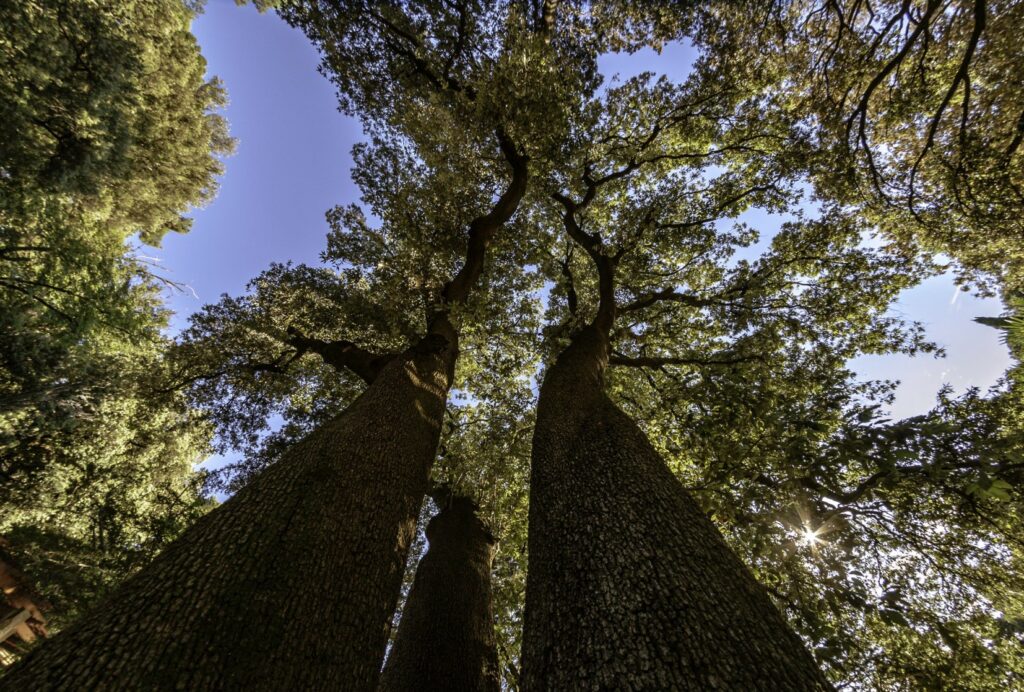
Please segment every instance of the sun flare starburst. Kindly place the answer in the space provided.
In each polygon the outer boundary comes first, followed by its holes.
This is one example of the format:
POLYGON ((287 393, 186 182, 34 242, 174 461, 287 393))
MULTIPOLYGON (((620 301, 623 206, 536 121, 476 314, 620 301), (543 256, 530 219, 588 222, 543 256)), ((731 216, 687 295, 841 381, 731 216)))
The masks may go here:
POLYGON ((815 545, 821 542, 819 535, 819 530, 812 529, 808 526, 804 526, 801 536, 799 540, 803 544, 809 546, 815 545))

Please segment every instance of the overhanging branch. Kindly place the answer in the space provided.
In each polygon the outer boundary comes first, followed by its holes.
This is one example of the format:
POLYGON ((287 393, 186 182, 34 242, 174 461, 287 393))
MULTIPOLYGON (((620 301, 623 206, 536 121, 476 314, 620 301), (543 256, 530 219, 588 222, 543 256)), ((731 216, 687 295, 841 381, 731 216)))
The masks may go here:
POLYGON ((715 304, 717 301, 677 292, 674 288, 667 288, 660 291, 650 293, 642 296, 620 308, 622 313, 637 311, 646 308, 659 302, 674 302, 697 308, 704 307, 715 304))
POLYGON ((615 352, 609 359, 609 365, 634 367, 659 368, 668 365, 687 365, 703 367, 726 366, 761 360, 759 356, 722 354, 712 357, 678 356, 650 357, 646 356, 630 357, 615 352))
POLYGON ((581 228, 575 214, 582 207, 566 196, 556 192, 551 196, 564 207, 563 224, 570 238, 582 247, 591 259, 598 273, 599 285, 599 307, 591 324, 603 334, 607 334, 613 326, 616 312, 614 292, 615 260, 602 252, 602 240, 599 235, 588 233, 581 228))

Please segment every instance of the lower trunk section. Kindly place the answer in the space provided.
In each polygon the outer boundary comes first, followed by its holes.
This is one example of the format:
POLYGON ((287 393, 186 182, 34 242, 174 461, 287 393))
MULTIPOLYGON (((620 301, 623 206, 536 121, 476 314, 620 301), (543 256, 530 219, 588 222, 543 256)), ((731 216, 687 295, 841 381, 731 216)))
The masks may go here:
POLYGON ((533 448, 529 525, 529 554, 522 669, 524 690, 611 689, 737 690, 821 690, 830 688, 814 661, 763 590, 669 469, 638 426, 606 397, 600 386, 605 344, 593 328, 575 339, 548 372, 541 389, 533 448))
POLYGON ((431 520, 426 530, 430 547, 419 563, 413 585, 401 617, 398 633, 382 674, 379 688, 380 692, 415 692, 435 690, 449 692, 496 692, 500 688, 491 599, 491 564, 493 553, 493 539, 476 515, 473 503, 465 498, 455 498, 431 520))
POLYGON ((456 348, 454 342, 439 346, 435 337, 432 347, 419 348, 391 362, 349 408, 302 441, 231 499, 198 522, 102 604, 75 625, 32 652, 0 681, 1 689, 119 689, 372 690, 376 684, 404 564, 436 449, 456 348))

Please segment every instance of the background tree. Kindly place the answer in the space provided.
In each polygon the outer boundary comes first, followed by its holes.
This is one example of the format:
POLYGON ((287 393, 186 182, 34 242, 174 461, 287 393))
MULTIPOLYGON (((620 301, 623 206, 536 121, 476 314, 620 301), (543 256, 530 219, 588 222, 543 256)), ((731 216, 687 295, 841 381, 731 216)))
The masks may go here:
POLYGON ((11 550, 54 605, 57 625, 148 558, 205 507, 191 465, 206 451, 209 429, 187 410, 181 397, 153 397, 167 343, 159 332, 167 323, 158 298, 161 283, 137 255, 130 238, 156 243, 167 230, 187 230, 186 210, 212 198, 222 155, 232 148, 223 119, 215 111, 225 100, 218 82, 204 80, 205 63, 189 30, 193 12, 178 0, 151 2, 49 2, 9 4, 0 9, 2 70, 0 76, 0 408, 0 531, 11 541, 11 550))
MULTIPOLYGON (((795 224, 760 270, 742 261, 729 273, 730 245, 750 243, 751 238, 716 230, 715 223, 755 205, 785 209, 788 140, 784 124, 765 117, 754 93, 744 98, 743 85, 716 84, 699 67, 684 85, 650 81, 648 74, 613 90, 580 120, 579 150, 565 170, 566 193, 557 187, 551 196, 564 208, 560 219, 567 235, 591 264, 591 279, 578 283, 569 255, 560 263, 568 312, 575 318, 583 295, 596 308, 583 315, 545 375, 539 398, 531 480, 530 553, 523 659, 525 688, 585 680, 593 684, 694 686, 779 684, 806 687, 825 686, 824 679, 758 586, 638 429, 602 391, 607 364, 641 367, 675 365, 722 367, 764 358, 790 341, 806 348, 837 322, 848 328, 851 351, 901 341, 879 314, 899 289, 900 280, 890 264, 854 252, 836 253, 860 241, 833 220, 795 224), (836 279, 812 264, 826 262, 835 257, 842 271, 863 275, 866 293, 850 304, 814 304, 836 279), (761 331, 753 318, 767 290, 779 304, 806 289, 805 314, 785 332, 786 319, 761 331), (745 314, 744 325, 734 331, 716 321, 716 307, 745 314), (663 338, 684 353, 649 353, 647 347, 666 350, 663 338), (746 636, 773 644, 753 648, 746 636)), ((792 349, 773 364, 777 369, 794 356, 792 349)))
POLYGON ((471 499, 442 490, 432 493, 441 508, 425 528, 429 547, 417 565, 415 579, 403 607, 400 625, 383 669, 378 690, 446 689, 451 690, 498 690, 500 686, 497 650, 495 644, 490 582, 495 538, 476 514, 476 505, 471 499))
POLYGON ((433 475, 435 482, 457 494, 473 492, 478 504, 477 514, 497 538, 492 564, 492 594, 497 651, 503 688, 518 689, 520 684, 520 654, 527 559, 527 528, 529 461, 535 402, 534 377, 538 364, 537 355, 540 338, 537 321, 519 322, 520 329, 535 327, 519 335, 514 343, 518 351, 503 343, 483 344, 478 356, 466 354, 466 388, 453 396, 433 475), (497 356, 497 362, 491 361, 490 356, 497 356))
POLYGON ((119 351, 89 365, 95 369, 102 365, 103 389, 63 399, 54 412, 43 409, 58 426, 56 430, 32 429, 30 416, 21 416, 29 425, 5 430, 10 445, 4 455, 7 463, 0 531, 10 542, 12 553, 52 605, 51 630, 62 627, 109 589, 144 564, 208 508, 203 477, 193 466, 209 453, 210 426, 188 407, 180 394, 154 396, 154 389, 163 386, 161 351, 170 345, 163 338, 134 344, 106 343, 99 347, 119 351))

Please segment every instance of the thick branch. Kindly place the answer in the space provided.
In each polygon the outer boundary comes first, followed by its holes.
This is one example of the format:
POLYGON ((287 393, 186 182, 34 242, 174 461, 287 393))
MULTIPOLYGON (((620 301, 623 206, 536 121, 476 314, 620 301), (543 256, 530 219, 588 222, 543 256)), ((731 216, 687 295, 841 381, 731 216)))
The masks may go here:
POLYGON ((288 335, 287 342, 299 351, 291 360, 295 359, 307 352, 317 353, 324 362, 339 370, 346 369, 357 375, 368 384, 372 383, 381 370, 396 355, 390 353, 376 354, 366 350, 347 340, 325 341, 300 335, 295 328, 290 326, 287 331, 288 335))
POLYGON ((456 10, 458 14, 458 24, 455 44, 447 60, 443 71, 446 81, 450 83, 454 81, 451 73, 456 61, 464 49, 467 36, 468 8, 466 2, 456 2, 456 10))
POLYGON ((1003 155, 1008 161, 1015 154, 1024 139, 1024 112, 1023 110, 1017 122, 1017 124, 1012 138, 1003 155))
POLYGON ((616 180, 626 177, 638 169, 643 164, 634 158, 629 161, 625 166, 596 179, 592 177, 589 170, 584 173, 583 179, 587 187, 586 191, 582 200, 576 207, 581 210, 587 206, 594 198, 598 188, 616 180))
POLYGON ((615 354, 609 357, 609 364, 621 366, 657 368, 667 365, 719 366, 732 365, 760 360, 760 357, 749 355, 745 356, 725 354, 710 358, 686 356, 644 357, 629 357, 619 354, 615 354))
POLYGON ((561 263, 562 274, 566 279, 566 295, 568 307, 570 314, 575 315, 578 309, 578 296, 575 287, 574 278, 572 273, 570 264, 571 260, 571 253, 561 263))
POLYGON ((0 256, 5 256, 9 254, 23 252, 43 252, 50 251, 52 247, 46 246, 8 246, 4 247, 0 247, 0 256))
POLYGON ((930 0, 915 28, 907 38, 906 42, 902 47, 871 80, 865 89, 857 106, 846 122, 846 140, 848 144, 855 122, 858 127, 858 140, 868 158, 868 164, 876 189, 882 194, 881 176, 875 164, 867 136, 867 119, 870 100, 873 94, 893 70, 897 68, 903 61, 920 36, 928 30, 931 18, 942 3, 938 0, 930 0))
POLYGON ((657 230, 672 229, 685 229, 703 226, 721 219, 723 214, 727 212, 732 205, 742 202, 746 198, 757 193, 773 191, 781 194, 778 186, 773 183, 754 186, 724 200, 713 209, 711 214, 699 219, 681 222, 669 222, 657 224, 657 230))
POLYGON ((602 241, 600 236, 588 233, 581 228, 576 218, 576 211, 581 207, 561 193, 554 193, 552 197, 566 209, 563 215, 563 224, 569 236, 586 251, 597 269, 599 281, 599 304, 597 312, 591 324, 604 335, 608 334, 614 323, 616 311, 614 292, 615 268, 615 260, 602 252, 602 241))
MULTIPOLYGON (((421 41, 414 35, 380 13, 371 11, 367 14, 381 25, 396 43, 391 46, 409 59, 412 64, 414 72, 425 78, 434 90, 441 92, 446 89, 457 92, 463 92, 471 100, 475 98, 475 92, 472 88, 464 89, 461 83, 457 80, 446 70, 446 74, 442 77, 437 75, 427 60, 420 54, 426 51, 421 41)), ((450 64, 454 62, 457 55, 453 54, 450 58, 450 64)), ((463 43, 461 35, 458 44, 463 43)))
POLYGON ((545 40, 550 41, 550 36, 554 33, 558 0, 544 0, 543 5, 539 28, 540 32, 545 36, 545 40))
POLYGON ((494 235, 513 215, 526 191, 528 178, 528 156, 519 153, 514 144, 503 130, 499 128, 497 135, 502 152, 510 166, 512 175, 508 187, 488 213, 472 220, 469 228, 465 263, 458 273, 445 287, 443 293, 444 302, 448 304, 465 302, 482 272, 488 244, 494 235))
POLYGON ((910 185, 910 206, 913 211, 913 183, 919 167, 929 150, 933 147, 935 136, 944 113, 955 94, 961 83, 965 84, 964 105, 965 111, 964 120, 961 125, 961 138, 963 137, 966 126, 967 105, 970 94, 969 68, 986 24, 986 7, 985 0, 975 0, 974 15, 975 19, 973 29, 963 56, 956 73, 937 110, 931 120, 924 145, 911 170, 910 185))
POLYGON ((40 297, 33 292, 26 289, 16 284, 6 281, 0 280, 0 286, 4 286, 19 293, 40 304, 69 323, 75 324, 76 320, 70 315, 57 307, 48 301, 40 297))
MULTIPOLYGON (((820 493, 825 497, 839 504, 835 511, 841 512, 863 499, 868 493, 876 488, 889 478, 897 477, 902 475, 909 476, 930 473, 936 471, 936 466, 927 464, 916 464, 907 466, 897 466, 880 469, 860 480, 858 484, 848 491, 841 491, 832 489, 824 485, 812 476, 806 476, 795 479, 802 487, 820 493)), ((979 464, 972 461, 940 467, 944 470, 959 471, 978 468, 979 464)), ((770 485, 774 483, 762 475, 755 480, 764 485, 770 485)), ((1015 465, 1009 467, 1003 466, 999 469, 1011 468, 1015 465)))
POLYGON ((640 297, 618 309, 623 313, 641 310, 659 302, 677 302, 692 307, 700 308, 715 304, 717 301, 686 294, 679 293, 672 288, 667 288, 660 291, 650 293, 640 297))
POLYGON ((289 365, 306 353, 306 348, 284 352, 269 362, 249 362, 226 368, 222 368, 214 371, 202 372, 192 375, 178 378, 171 384, 165 387, 155 387, 150 390, 155 394, 167 394, 179 391, 197 382, 216 379, 227 375, 233 370, 244 370, 252 373, 265 372, 280 374, 285 373, 289 365))

